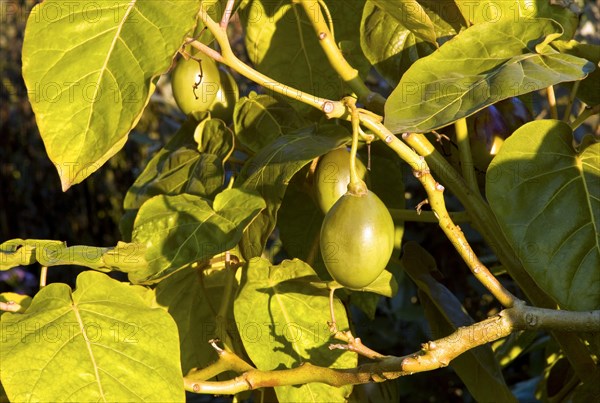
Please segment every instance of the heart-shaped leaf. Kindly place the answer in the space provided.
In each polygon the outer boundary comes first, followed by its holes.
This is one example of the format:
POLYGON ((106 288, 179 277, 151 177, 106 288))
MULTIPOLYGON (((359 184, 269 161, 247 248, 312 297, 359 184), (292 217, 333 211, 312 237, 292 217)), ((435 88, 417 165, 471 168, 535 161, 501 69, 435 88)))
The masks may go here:
POLYGON ((544 47, 544 53, 537 53, 536 45, 543 43, 547 38, 561 32, 561 27, 551 19, 532 19, 521 22, 503 20, 493 23, 482 23, 468 28, 443 45, 433 53, 415 62, 403 76, 399 84, 388 99, 385 109, 385 125, 393 132, 427 132, 444 126, 460 118, 468 116, 489 105, 504 99, 538 90, 561 82, 581 80, 594 69, 594 64, 578 57, 559 53, 548 47, 544 47))
POLYGON ((48 285, 38 293, 25 313, 4 313, 1 318, 2 347, 0 351, 2 383, 11 401, 184 401, 184 391, 179 359, 179 345, 176 325, 168 313, 161 308, 151 307, 147 289, 122 283, 100 273, 89 271, 78 275, 75 292, 65 284, 56 283, 48 285))
MULTIPOLYGON (((327 322, 331 320, 329 310, 329 293, 327 288, 315 286, 311 283, 319 280, 314 271, 307 265, 299 260, 285 261, 279 266, 273 266, 266 259, 254 258, 248 262, 244 270, 241 287, 234 303, 234 311, 236 323, 247 353, 259 370, 267 370, 291 368, 305 362, 332 368, 353 368, 357 362, 357 354, 347 351, 329 349, 331 334, 327 322)), ((275 390, 280 401, 289 401, 332 402, 343 401, 352 391, 351 384, 338 388, 319 383, 310 383, 299 386, 277 386, 275 390)), ((339 300, 335 298, 334 306, 337 325, 340 330, 348 329, 348 321, 344 307, 339 300)))
POLYGON ((574 150, 572 130, 566 123, 554 120, 540 120, 525 124, 506 140, 487 172, 487 199, 503 230, 513 245, 525 268, 538 284, 557 301, 562 308, 574 310, 587 310, 600 309, 600 143, 592 142, 579 154, 574 150))
POLYGON ((131 280, 136 283, 157 281, 185 265, 193 262, 205 260, 217 254, 231 249, 240 241, 243 231, 265 206, 265 201, 254 192, 244 189, 229 189, 218 194, 213 202, 197 196, 184 194, 175 196, 157 195, 142 205, 135 220, 132 238, 135 243, 145 246, 147 266, 143 269, 129 275, 131 280))
POLYGON ((154 78, 168 69, 176 52, 183 42, 185 33, 193 29, 200 2, 194 0, 170 1, 140 1, 118 0, 107 2, 66 2, 58 0, 45 0, 32 10, 25 32, 23 48, 23 75, 40 132, 48 154, 58 171, 63 190, 83 180, 94 172, 123 146, 131 129, 135 126, 154 89, 154 78))
POLYGON ((255 153, 270 143, 276 138, 300 128, 308 125, 306 121, 294 110, 292 106, 283 99, 275 98, 269 95, 259 95, 253 92, 247 97, 241 98, 236 104, 234 114, 235 134, 237 139, 246 147, 255 153))

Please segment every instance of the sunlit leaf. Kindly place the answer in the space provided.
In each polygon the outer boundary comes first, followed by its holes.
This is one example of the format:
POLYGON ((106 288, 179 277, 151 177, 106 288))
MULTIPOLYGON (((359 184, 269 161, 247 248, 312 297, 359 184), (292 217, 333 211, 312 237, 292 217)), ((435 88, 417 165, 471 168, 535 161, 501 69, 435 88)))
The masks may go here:
POLYGON ((79 274, 75 291, 65 284, 57 283, 49 284, 38 293, 25 313, 4 313, 1 320, 2 346, 0 350, 2 382, 10 401, 184 401, 184 391, 179 359, 179 347, 177 329, 173 320, 164 309, 151 307, 144 296, 149 290, 116 281, 103 274, 89 271, 79 274))
MULTIPOLYGON (((296 367, 303 362, 334 368, 350 368, 357 365, 357 354, 347 351, 328 349, 331 335, 327 322, 331 320, 329 312, 329 294, 327 288, 313 286, 311 282, 319 280, 314 271, 307 265, 299 260, 285 261, 280 266, 273 266, 266 259, 256 258, 249 261, 244 270, 244 277, 234 306, 235 319, 247 353, 259 370, 270 370, 296 367)), ((352 391, 351 384, 338 388, 319 383, 310 383, 300 386, 277 386, 275 390, 280 401, 297 401, 326 402, 343 401, 352 391)), ((339 330, 349 329, 345 310, 340 301, 335 299, 335 313, 339 330)))
POLYGON ((477 24, 465 30, 430 55, 420 59, 411 66, 389 98, 385 110, 385 124, 392 132, 427 132, 446 125, 460 118, 468 116, 487 106, 503 99, 527 93, 562 82, 581 80, 594 69, 594 65, 584 59, 558 52, 548 47, 544 47, 544 53, 537 53, 536 46, 551 36, 561 32, 561 28, 553 21, 545 18, 518 23, 508 20, 502 20, 498 22, 477 24))
POLYGON ((572 145, 573 137, 571 128, 563 122, 554 120, 538 120, 524 125, 508 138, 488 169, 486 189, 491 208, 526 269, 536 282, 541 287, 557 301, 562 308, 574 310, 591 310, 600 308, 600 143, 594 141, 578 155, 572 145))
POLYGON ((217 254, 232 248, 240 241, 243 231, 265 206, 264 200, 254 192, 244 189, 229 189, 218 194, 213 202, 197 196, 184 194, 175 196, 156 196, 143 204, 139 211, 135 221, 132 239, 145 247, 148 265, 144 269, 130 274, 130 279, 135 282, 148 282, 157 281, 176 270, 187 264, 208 259, 217 254))
POLYGON ((59 173, 63 190, 83 180, 97 170, 125 144, 128 134, 137 122, 154 89, 154 78, 167 71, 178 48, 182 45, 185 34, 193 28, 200 3, 192 0, 172 1, 140 1, 118 0, 107 2, 67 2, 56 0, 48 0, 39 4, 32 10, 26 27, 23 48, 23 75, 40 132, 48 154, 59 173))

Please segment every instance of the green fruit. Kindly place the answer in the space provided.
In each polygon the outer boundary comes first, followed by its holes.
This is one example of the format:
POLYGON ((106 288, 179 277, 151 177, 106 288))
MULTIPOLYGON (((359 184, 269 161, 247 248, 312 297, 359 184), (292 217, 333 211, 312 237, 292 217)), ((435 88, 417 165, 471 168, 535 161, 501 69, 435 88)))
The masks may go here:
POLYGON ((370 284, 382 273, 390 259, 393 250, 395 229, 392 218, 383 202, 370 191, 362 195, 358 195, 348 192, 340 198, 326 215, 321 228, 320 237, 320 247, 326 268, 335 281, 346 287, 353 289, 360 289, 370 284))
POLYGON ((215 99, 209 108, 212 118, 218 118, 224 121, 229 122, 232 118, 235 105, 239 98, 239 90, 234 78, 230 73, 224 70, 219 70, 221 85, 218 90, 215 99))
MULTIPOLYGON (((347 187, 350 181, 350 152, 345 148, 339 148, 329 152, 320 159, 315 171, 314 180, 314 187, 315 197, 318 204, 325 215, 331 208, 347 191, 347 187)), ((367 170, 363 163, 357 157, 356 162, 357 172, 360 178, 364 180, 367 170)))
POLYGON ((209 57, 203 56, 201 62, 191 59, 180 59, 172 73, 171 79, 173 95, 178 106, 186 115, 208 111, 215 100, 221 86, 220 71, 215 61, 209 57))

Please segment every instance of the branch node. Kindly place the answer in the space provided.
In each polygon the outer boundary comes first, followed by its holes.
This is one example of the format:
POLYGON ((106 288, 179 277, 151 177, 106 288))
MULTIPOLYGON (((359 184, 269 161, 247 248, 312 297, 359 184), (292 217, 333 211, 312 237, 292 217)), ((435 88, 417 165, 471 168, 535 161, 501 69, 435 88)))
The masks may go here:
POLYGON ((330 101, 327 101, 323 103, 322 109, 324 113, 328 114, 333 112, 335 108, 334 104, 330 101))
POLYGON ((323 40, 327 37, 327 33, 325 32, 320 32, 318 36, 320 40, 323 40))
POLYGON ((223 353, 225 351, 216 344, 220 341, 218 338, 216 338, 208 341, 211 345, 216 351, 219 355, 223 353))
POLYGON ((436 182, 435 189, 438 191, 443 192, 445 189, 445 187, 441 184, 438 182, 436 182))
POLYGON ((393 141, 393 136, 389 135, 385 137, 385 142, 389 144, 390 143, 393 141))
POLYGON ((423 206, 430 203, 428 199, 425 199, 416 206, 416 210, 418 215, 420 215, 422 211, 423 206))

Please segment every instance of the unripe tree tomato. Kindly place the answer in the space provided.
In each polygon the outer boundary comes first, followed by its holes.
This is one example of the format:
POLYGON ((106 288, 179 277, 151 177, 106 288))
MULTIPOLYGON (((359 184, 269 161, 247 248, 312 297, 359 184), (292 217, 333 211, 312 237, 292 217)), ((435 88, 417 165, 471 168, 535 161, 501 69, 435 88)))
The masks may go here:
POLYGON ((190 58, 187 60, 182 58, 177 62, 176 66, 171 75, 171 79, 173 95, 177 104, 182 111, 187 115, 199 112, 204 112, 208 111, 215 100, 221 86, 220 71, 215 61, 208 57, 202 57, 201 62, 190 58))
MULTIPOLYGON (((315 171, 314 180, 314 185, 315 198, 322 211, 326 214, 337 201, 347 192, 347 188, 350 181, 350 153, 345 147, 333 150, 322 157, 319 162, 315 171)), ((367 170, 363 163, 357 158, 356 163, 357 172, 360 178, 364 180, 367 172, 367 170)))
POLYGON ((231 120, 236 102, 239 100, 239 90, 234 78, 230 73, 221 69, 219 70, 220 76, 220 82, 221 84, 218 90, 215 98, 209 109, 213 118, 218 118, 227 122, 231 120))
POLYGON ((384 270, 393 252, 395 231, 392 217, 383 202, 371 190, 363 194, 355 194, 348 192, 339 199, 326 215, 321 228, 320 237, 320 246, 325 265, 332 278, 342 285, 352 289, 360 289, 372 283, 384 270))

